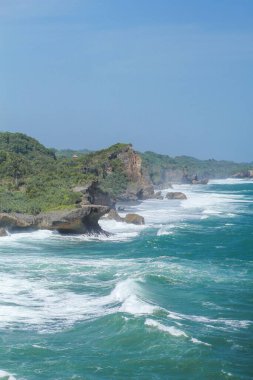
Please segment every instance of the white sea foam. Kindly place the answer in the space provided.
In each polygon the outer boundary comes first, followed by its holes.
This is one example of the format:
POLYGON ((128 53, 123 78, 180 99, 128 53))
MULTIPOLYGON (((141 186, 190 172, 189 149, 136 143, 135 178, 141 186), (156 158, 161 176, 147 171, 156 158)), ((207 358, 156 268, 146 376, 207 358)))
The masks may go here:
POLYGON ((253 183, 253 181, 252 179, 248 179, 244 178, 244 179, 231 178, 228 178, 224 179, 210 180, 209 182, 210 184, 227 185, 225 184, 234 185, 248 183, 253 183))
POLYGON ((246 320, 234 320, 223 318, 219 318, 215 319, 202 316, 190 315, 189 315, 178 313, 168 311, 167 317, 174 319, 190 320, 190 321, 202 323, 206 324, 223 325, 236 329, 241 328, 245 328, 249 327, 252 323, 252 321, 246 320))
MULTIPOLYGON (((241 204, 248 202, 250 201, 248 199, 244 199, 242 194, 232 193, 231 191, 215 192, 212 186, 214 184, 222 183, 222 181, 211 181, 209 185, 174 185, 173 191, 181 191, 185 193, 187 197, 187 200, 169 200, 165 198, 162 200, 153 199, 144 201, 140 204, 132 206, 128 206, 128 212, 132 212, 141 214, 144 217, 148 227, 153 227, 158 229, 157 234, 159 236, 174 234, 185 222, 192 220, 199 220, 206 219, 210 217, 221 217, 232 218, 236 216, 236 212, 241 208, 241 204)), ((117 231, 117 222, 115 225, 111 225, 111 231, 117 231)), ((162 191, 164 197, 170 189, 166 189, 162 191)), ((224 183, 233 183, 228 181, 224 181, 224 183)), ((242 182, 235 181, 235 183, 240 183, 242 182)), ((124 227, 128 228, 129 224, 124 227)), ((138 234, 140 231, 135 230, 138 234)))
POLYGON ((159 308, 146 302, 140 298, 140 289, 138 285, 135 281, 131 279, 127 279, 127 280, 119 282, 113 290, 110 295, 112 301, 118 301, 122 303, 118 310, 121 312, 124 312, 135 315, 151 314, 159 308))
POLYGON ((157 233, 157 236, 172 235, 174 234, 174 230, 176 227, 176 225, 171 223, 172 224, 165 225, 160 228, 157 233))
POLYGON ((201 344, 207 346, 211 346, 211 345, 207 343, 202 341, 195 338, 189 337, 184 331, 177 328, 173 326, 166 326, 155 320, 149 318, 145 320, 145 325, 151 327, 157 328, 159 330, 163 332, 168 333, 173 336, 177 337, 181 337, 190 338, 190 341, 195 344, 201 344))
POLYGON ((229 377, 233 376, 232 373, 224 371, 225 370, 221 370, 221 373, 224 374, 229 377))
POLYGON ((2 370, 0 370, 0 379, 5 380, 16 380, 16 378, 12 375, 6 371, 2 370))
POLYGON ((196 344, 202 344, 206 346, 211 346, 211 344, 209 344, 200 340, 199 340, 195 338, 191 338, 191 341, 196 344))
POLYGON ((180 336, 187 337, 189 336, 183 331, 173 326, 166 326, 157 321, 150 319, 146 319, 145 324, 145 325, 156 328, 161 331, 168 333, 173 336, 180 337, 180 336))
MULTIPOLYGON (((85 241, 99 240, 104 241, 122 241, 132 239, 136 237, 146 228, 153 227, 158 229, 157 235, 160 236, 173 234, 186 222, 190 220, 200 220, 212 217, 226 217, 231 218, 235 217, 237 211, 243 203, 253 202, 241 194, 239 195, 230 191, 217 192, 213 189, 212 185, 252 183, 253 180, 227 179, 225 180, 214 180, 210 181, 209 185, 174 185, 173 191, 183 191, 187 196, 187 200, 169 200, 165 198, 162 200, 153 199, 144 201, 137 205, 129 206, 127 211, 141 214, 145 219, 146 225, 142 226, 102 219, 99 223, 104 230, 112 234, 108 237, 105 235, 75 235, 61 236, 51 231, 38 231, 30 233, 26 233, 12 234, 6 237, 0 238, 0 245, 17 244, 26 244, 28 240, 32 241, 41 240, 53 240, 58 239, 62 240, 85 241)), ((161 192, 165 196, 170 189, 166 189, 161 192)), ((120 213, 123 217, 126 213, 120 213)))
POLYGON ((142 291, 135 279, 128 279, 118 282, 109 294, 104 296, 94 296, 94 294, 77 294, 65 289, 53 288, 44 280, 35 281, 6 274, 0 281, 0 295, 1 299, 0 310, 0 328, 19 328, 26 329, 35 328, 41 331, 52 331, 64 328, 71 325, 77 321, 100 317, 110 313, 124 312, 134 315, 151 314, 158 308, 143 299, 142 291))

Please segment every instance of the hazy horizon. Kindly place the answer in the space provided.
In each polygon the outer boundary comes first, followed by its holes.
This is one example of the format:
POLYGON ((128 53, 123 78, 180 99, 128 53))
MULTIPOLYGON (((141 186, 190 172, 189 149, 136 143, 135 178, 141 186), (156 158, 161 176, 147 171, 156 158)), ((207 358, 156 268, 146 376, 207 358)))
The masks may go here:
POLYGON ((205 0, 194 0, 190 2, 186 0, 128 1, 76 0, 72 2, 65 0, 22 0, 2 0, 0 4, 0 53, 3 58, 0 62, 0 102, 1 130, 25 133, 37 139, 46 146, 61 149, 101 149, 119 141, 133 144, 137 151, 151 151, 172 156, 186 155, 202 159, 232 160, 238 162, 252 162, 253 116, 252 100, 253 96, 253 2, 246 0, 205 0))

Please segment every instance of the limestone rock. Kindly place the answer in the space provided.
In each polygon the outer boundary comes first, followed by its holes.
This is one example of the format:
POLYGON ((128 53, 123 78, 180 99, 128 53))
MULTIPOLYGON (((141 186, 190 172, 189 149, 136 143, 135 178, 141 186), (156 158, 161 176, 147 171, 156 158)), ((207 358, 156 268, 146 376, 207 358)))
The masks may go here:
POLYGON ((120 217, 120 216, 115 209, 111 209, 108 214, 107 214, 102 218, 105 219, 110 220, 114 220, 118 222, 120 222, 124 221, 124 218, 120 217))
POLYGON ((86 206, 92 204, 107 206, 111 207, 112 209, 115 205, 115 200, 106 193, 102 191, 99 187, 98 181, 91 181, 91 182, 83 186, 77 186, 73 188, 73 191, 76 192, 80 193, 82 195, 81 202, 80 201, 81 206, 86 206))
POLYGON ((246 178, 252 178, 253 176, 253 170, 249 170, 247 171, 243 171, 233 174, 232 177, 235 178, 241 179, 246 178))
POLYGON ((98 205, 88 205, 80 208, 76 208, 71 210, 54 211, 46 213, 42 213, 35 216, 25 214, 11 213, 10 214, 4 213, 0 213, 0 228, 7 228, 11 231, 35 230, 40 229, 56 230, 61 233, 68 234, 101 233, 105 233, 98 224, 98 220, 109 211, 109 207, 98 205))
POLYGON ((0 237, 3 237, 8 235, 5 229, 4 228, 0 228, 0 237))
POLYGON ((129 182, 125 193, 120 195, 119 199, 123 201, 131 201, 148 199, 153 197, 154 193, 154 189, 148 175, 144 171, 142 164, 142 159, 140 155, 132 149, 132 145, 128 145, 117 154, 116 153, 117 158, 121 161, 124 167, 125 172, 129 182))
POLYGON ((129 214, 127 214, 124 219, 126 223, 140 225, 144 225, 145 223, 144 217, 141 216, 137 214, 131 213, 129 214))
POLYGON ((187 199, 186 195, 184 193, 180 192, 169 192, 166 194, 166 198, 168 199, 175 200, 175 199, 179 200, 183 200, 187 199))
POLYGON ((154 199, 163 200, 164 198, 162 195, 161 191, 159 191, 155 193, 153 197, 154 199))

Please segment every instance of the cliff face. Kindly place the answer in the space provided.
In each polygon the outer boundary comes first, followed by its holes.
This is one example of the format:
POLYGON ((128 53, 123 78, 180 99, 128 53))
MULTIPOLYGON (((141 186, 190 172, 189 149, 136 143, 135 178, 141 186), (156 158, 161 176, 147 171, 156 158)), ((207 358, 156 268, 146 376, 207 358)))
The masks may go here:
POLYGON ((154 188, 149 178, 143 171, 142 160, 139 154, 135 152, 130 144, 117 144, 109 148, 86 156, 85 165, 83 169, 87 173, 93 175, 94 179, 89 183, 84 186, 76 186, 73 191, 82 193, 82 199, 81 204, 99 204, 114 207, 117 200, 138 200, 150 198, 154 195, 154 188))
POLYGON ((231 177, 240 179, 245 178, 253 178, 253 170, 252 169, 250 170, 237 172, 231 177))
POLYGON ((128 184, 126 189, 124 193, 119 196, 119 200, 142 200, 147 199, 153 197, 154 193, 154 189, 152 184, 148 176, 146 176, 143 170, 141 157, 138 153, 133 150, 131 145, 128 145, 123 151, 118 154, 118 157, 123 164, 125 172, 127 176, 128 180, 128 184))
POLYGON ((225 178, 233 176, 240 178, 241 177, 249 177, 252 169, 252 163, 238 163, 230 161, 218 161, 213 159, 203 160, 187 156, 182 156, 172 157, 167 155, 163 155, 152 152, 146 152, 141 155, 143 162, 143 166, 151 181, 156 186, 165 187, 170 183, 205 183, 206 179, 225 178))

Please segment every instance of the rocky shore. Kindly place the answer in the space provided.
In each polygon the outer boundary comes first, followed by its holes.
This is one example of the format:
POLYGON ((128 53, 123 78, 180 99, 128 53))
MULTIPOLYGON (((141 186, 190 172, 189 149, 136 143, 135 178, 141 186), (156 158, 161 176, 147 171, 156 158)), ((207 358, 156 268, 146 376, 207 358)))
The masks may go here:
POLYGON ((32 215, 16 213, 0 213, 0 226, 1 236, 5 236, 5 231, 13 232, 32 231, 40 229, 55 230, 63 234, 82 234, 86 233, 91 234, 97 234, 102 233, 106 234, 106 232, 102 230, 98 223, 99 219, 105 214, 109 212, 110 208, 111 207, 99 205, 89 205, 70 210, 47 212, 49 213, 42 213, 38 215, 32 215))

